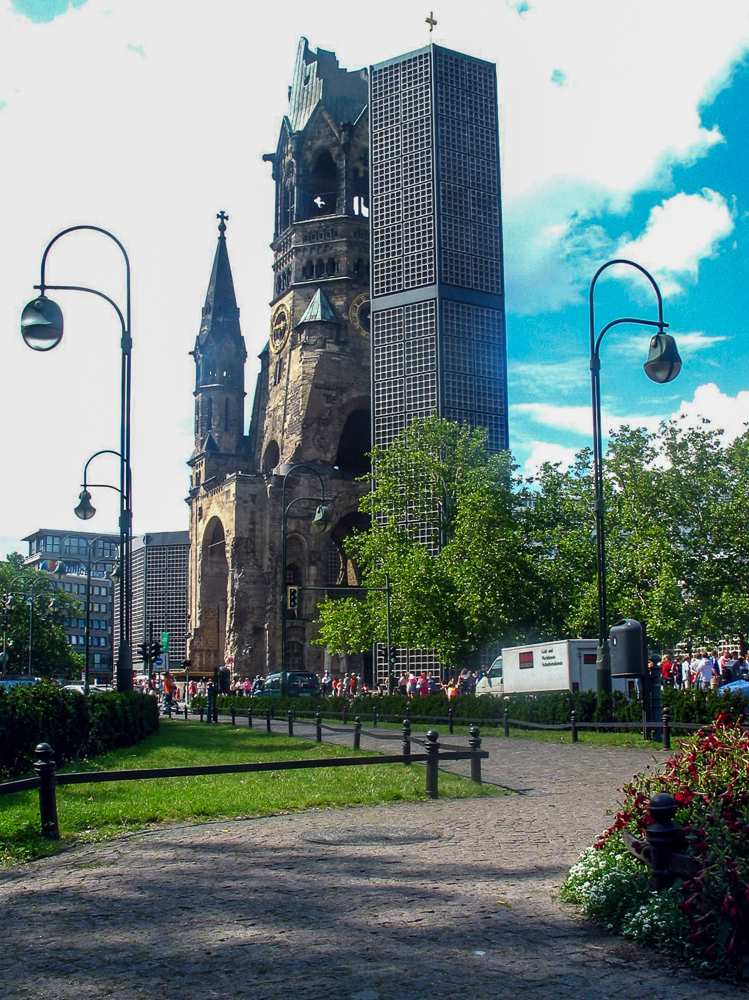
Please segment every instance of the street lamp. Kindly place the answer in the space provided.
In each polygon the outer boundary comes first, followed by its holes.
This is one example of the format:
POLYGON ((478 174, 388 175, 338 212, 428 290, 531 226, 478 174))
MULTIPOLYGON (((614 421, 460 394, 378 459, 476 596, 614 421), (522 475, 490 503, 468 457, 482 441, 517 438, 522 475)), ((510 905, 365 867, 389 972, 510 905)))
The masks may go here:
MULTIPOLYGON (((32 677, 33 635, 33 620, 34 604, 37 594, 37 590, 41 587, 49 587, 46 577, 30 579, 22 574, 14 578, 4 599, 3 624, 3 673, 8 659, 7 648, 8 613, 16 608, 16 595, 24 598, 29 607, 28 674, 32 677), (15 585, 20 579, 31 589, 15 592, 15 585)), ((48 604, 48 609, 52 611, 57 610, 57 603, 52 599, 48 604)))
MULTIPOLYGON (((92 560, 92 554, 95 549, 97 542, 107 542, 111 543, 108 535, 99 535, 90 540, 82 539, 86 545, 85 561, 69 555, 65 556, 63 550, 66 542, 72 537, 78 537, 71 534, 64 537, 60 543, 60 561, 57 568, 61 568, 60 577, 65 575, 64 559, 79 564, 85 564, 86 570, 84 645, 84 693, 88 695, 90 688, 90 669, 89 665, 90 653, 90 598, 92 569, 101 562, 113 562, 112 555, 102 555, 92 560)), ((54 571, 56 576, 58 571, 54 571)))
POLYGON ((605 509, 603 482, 602 435, 600 382, 600 344, 606 332, 615 326, 625 323, 655 327, 658 331, 651 337, 648 358, 644 365, 645 373, 652 381, 663 384, 675 379, 681 368, 681 360, 673 337, 665 332, 667 325, 663 320, 663 310, 661 293, 653 277, 641 265, 626 259, 613 259, 598 268, 590 284, 589 298, 590 363, 593 419, 593 439, 598 595, 598 644, 596 674, 598 693, 611 692, 611 661, 607 627, 607 599, 604 525, 605 509), (654 321, 630 317, 617 319, 607 324, 596 337, 594 313, 594 289, 599 276, 608 268, 617 264, 623 264, 637 269, 648 279, 656 295, 658 307, 658 319, 654 321))
POLYGON ((291 509, 296 503, 304 501, 317 504, 314 514, 295 514, 294 517, 304 520, 311 520, 315 530, 321 534, 331 529, 331 517, 329 508, 325 505, 324 484, 321 474, 314 467, 303 463, 299 463, 292 466, 284 475, 282 487, 282 526, 281 591, 281 694, 285 696, 287 685, 286 643, 287 601, 286 578, 287 566, 287 520, 291 509), (300 469, 305 469, 315 474, 320 482, 320 497, 298 497, 286 504, 286 484, 290 475, 300 469))
MULTIPOLYGON (((24 308, 21 320, 21 330, 24 341, 32 349, 42 351, 51 350, 59 344, 63 334, 63 316, 59 306, 45 295, 47 289, 80 291, 92 294, 107 301, 117 313, 121 326, 120 449, 117 453, 120 458, 120 512, 119 523, 122 572, 119 585, 120 625, 120 640, 117 661, 117 691, 132 691, 133 681, 131 638, 132 608, 131 566, 132 521, 131 474, 130 446, 131 440, 130 416, 131 398, 131 359, 132 349, 130 263, 124 247, 113 234, 97 226, 79 225, 61 231, 48 243, 42 258, 40 284, 34 286, 41 294, 24 308), (113 241, 119 248, 124 258, 126 273, 126 302, 124 315, 118 305, 108 296, 92 288, 70 285, 50 285, 44 280, 47 257, 53 245, 61 238, 69 233, 83 230, 100 233, 113 241)), ((89 513, 86 504, 91 499, 82 494, 80 507, 84 520, 93 515, 93 509, 89 513)))

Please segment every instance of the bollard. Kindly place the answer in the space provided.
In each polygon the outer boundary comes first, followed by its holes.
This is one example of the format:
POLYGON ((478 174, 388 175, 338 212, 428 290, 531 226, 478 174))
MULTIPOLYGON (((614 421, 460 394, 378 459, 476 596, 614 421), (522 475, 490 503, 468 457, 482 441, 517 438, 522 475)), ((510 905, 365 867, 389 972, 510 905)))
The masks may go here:
POLYGON ((188 721, 188 707, 189 706, 185 705, 184 710, 184 715, 185 721, 188 721))
POLYGON ((315 718, 316 726, 316 740, 318 743, 322 742, 322 713, 320 708, 318 707, 315 718))
POLYGON ((346 703, 343 708, 343 723, 344 725, 348 724, 348 704, 346 703))
POLYGON ((378 722, 378 713, 376 708, 374 708, 373 711, 373 727, 377 728, 378 722))
POLYGON ((450 735, 453 735, 454 729, 454 712, 452 708, 448 708, 448 730, 450 735))
POLYGON ((267 709, 265 714, 266 716, 266 728, 267 732, 271 733, 271 710, 267 709))
MULTIPOLYGON (((407 717, 403 722, 402 749, 402 753, 405 757, 410 758, 411 750, 411 725, 410 721, 407 717)), ((405 766, 410 764, 410 760, 405 760, 404 762, 405 766)))
POLYGON ((253 728, 253 712, 252 707, 251 705, 248 709, 248 726, 249 728, 253 728))
POLYGON ((33 765, 39 780, 39 799, 42 836, 52 839, 59 839, 59 833, 56 802, 55 762, 52 757, 52 748, 48 743, 44 742, 38 744, 35 749, 37 759, 33 765))
POLYGON ((360 749, 362 723, 361 716, 356 716, 355 720, 354 739, 353 747, 357 750, 360 749))
POLYGON ((171 720, 172 716, 172 705, 171 701, 167 701, 167 715, 170 720, 171 720))
POLYGON ((653 821, 645 830, 645 837, 650 847, 650 865, 656 892, 668 888, 672 881, 672 875, 669 869, 670 858, 682 838, 682 827, 672 822, 677 810, 677 802, 668 792, 655 795, 650 799, 648 810, 653 821))
POLYGON ((509 738, 510 734, 510 728, 509 709, 505 707, 504 714, 504 735, 509 738))
POLYGON ((204 720, 204 710, 202 706, 201 706, 199 710, 199 717, 201 724, 204 720))
POLYGON ((434 799, 438 799, 438 775, 439 753, 438 732, 434 730, 429 730, 426 735, 426 751, 428 758, 426 765, 426 791, 427 797, 434 799))
POLYGON ((293 738, 294 735, 294 717, 293 710, 289 709, 288 712, 288 735, 293 738))
POLYGON ((405 712, 406 718, 410 719, 411 710, 411 706, 408 702, 405 712))
POLYGON ((231 706, 231 721, 232 725, 236 725, 236 715, 235 706, 231 706))
POLYGON ((670 710, 668 706, 665 706, 662 711, 663 733, 663 749, 670 751, 671 747, 670 718, 670 710))
POLYGON ((218 716, 218 712, 217 697, 214 698, 213 715, 213 722, 217 725, 219 721, 218 716))
POLYGON ((213 683, 208 683, 206 687, 206 722, 211 725, 213 713, 214 691, 213 683))
POLYGON ((647 741, 649 738, 649 730, 647 712, 644 707, 642 710, 642 734, 643 740, 647 741))
POLYGON ((577 718, 575 710, 571 710, 571 738, 573 743, 577 743, 578 741, 577 718))
POLYGON ((470 761, 471 771, 471 780, 482 785, 481 762, 481 758, 479 755, 481 748, 480 728, 471 725, 470 729, 469 748, 472 754, 470 761))

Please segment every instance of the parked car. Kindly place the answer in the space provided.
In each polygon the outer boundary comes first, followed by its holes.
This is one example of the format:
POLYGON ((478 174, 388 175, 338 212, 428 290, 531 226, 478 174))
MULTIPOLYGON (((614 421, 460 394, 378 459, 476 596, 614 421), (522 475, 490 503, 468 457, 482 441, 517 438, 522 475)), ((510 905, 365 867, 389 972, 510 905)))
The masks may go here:
MULTIPOLYGON (((312 672, 304 671, 290 671, 286 673, 287 692, 289 697, 320 697, 321 693, 318 678, 312 672)), ((258 696, 281 696, 281 683, 282 673, 269 674, 265 680, 262 690, 258 692, 258 696)))
POLYGON ((6 689, 16 686, 34 684, 42 682, 42 678, 25 675, 10 675, 8 676, 0 677, 0 685, 6 689))

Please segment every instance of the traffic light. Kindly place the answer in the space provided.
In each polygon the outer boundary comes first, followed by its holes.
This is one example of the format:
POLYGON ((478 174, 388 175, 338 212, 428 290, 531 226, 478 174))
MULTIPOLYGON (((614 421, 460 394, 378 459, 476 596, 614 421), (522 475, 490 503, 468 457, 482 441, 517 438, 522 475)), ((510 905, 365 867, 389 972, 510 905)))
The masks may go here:
POLYGON ((296 610, 298 606, 299 588, 295 586, 287 586, 287 608, 291 610, 296 610))
POLYGON ((155 640, 150 643, 150 656, 152 660, 155 660, 161 656, 162 652, 162 645, 160 641, 155 640))
POLYGON ((392 645, 389 649, 389 662, 391 666, 397 666, 397 647, 392 645))
POLYGON ((144 642, 139 644, 137 650, 140 658, 142 662, 146 663, 149 657, 148 652, 148 644, 144 642))

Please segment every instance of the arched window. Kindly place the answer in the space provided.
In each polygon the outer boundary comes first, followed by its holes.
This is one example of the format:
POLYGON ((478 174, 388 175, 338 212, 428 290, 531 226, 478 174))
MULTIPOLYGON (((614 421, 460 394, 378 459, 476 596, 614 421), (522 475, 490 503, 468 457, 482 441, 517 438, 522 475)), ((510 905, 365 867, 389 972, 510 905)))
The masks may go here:
POLYGON ((325 273, 325 263, 323 259, 318 259, 315 265, 315 273, 316 277, 323 277, 325 273))
POLYGON ((304 265, 303 271, 303 275, 304 279, 308 280, 314 277, 314 263, 309 259, 304 265))
POLYGON ((286 662, 285 669, 291 671, 298 671, 304 669, 304 648, 302 643, 293 640, 286 643, 286 662))
POLYGON ((337 268, 335 259, 331 257, 327 259, 326 266, 326 275, 331 276, 335 275, 337 268))
POLYGON ((335 466, 343 473, 355 477, 366 475, 370 470, 370 463, 368 455, 371 448, 371 418, 369 409, 361 409, 353 411, 348 417, 340 437, 335 466))
POLYGON ((310 175, 307 217, 311 217, 334 214, 336 210, 338 191, 338 170, 335 162, 329 150, 323 150, 318 155, 310 175))

